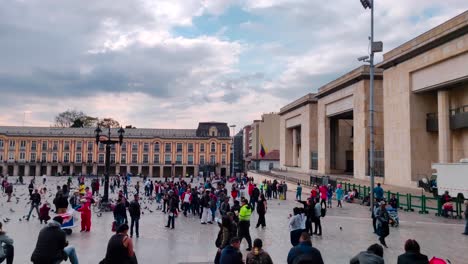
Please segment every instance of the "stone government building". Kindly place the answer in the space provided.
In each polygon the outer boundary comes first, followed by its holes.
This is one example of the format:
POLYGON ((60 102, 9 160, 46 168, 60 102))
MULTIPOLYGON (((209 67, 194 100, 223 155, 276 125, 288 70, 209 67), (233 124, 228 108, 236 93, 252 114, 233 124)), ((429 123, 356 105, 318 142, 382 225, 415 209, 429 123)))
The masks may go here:
MULTIPOLYGON (((219 175, 230 175, 230 161, 231 141, 228 123, 210 122, 201 122, 196 129, 163 129, 131 128, 125 129, 124 140, 121 146, 117 144, 111 148, 111 175, 129 173, 146 175, 152 177, 167 177, 183 175, 196 175, 200 172, 208 173, 213 172, 219 175)), ((54 175, 61 173, 66 175, 79 174, 86 174, 102 175, 105 171, 105 146, 101 144, 97 145, 95 139, 94 128, 21 127, 5 126, 0 126, 0 174, 29 176, 54 175)), ((117 129, 111 129, 111 136, 117 138, 117 129)), ((104 135, 107 130, 103 129, 104 135)))
MULTIPOLYGON (((416 182, 423 177, 431 177, 432 172, 431 163, 454 163, 468 157, 468 10, 461 14, 384 54, 382 62, 376 65, 374 103, 375 101, 375 175, 383 177, 386 183, 403 186, 416 186, 416 182)), ((352 174, 355 178, 368 179, 370 138, 369 123, 369 66, 365 65, 352 70, 318 89, 317 93, 308 94, 287 105, 280 109, 280 168, 292 171, 322 175, 340 174, 352 174)))

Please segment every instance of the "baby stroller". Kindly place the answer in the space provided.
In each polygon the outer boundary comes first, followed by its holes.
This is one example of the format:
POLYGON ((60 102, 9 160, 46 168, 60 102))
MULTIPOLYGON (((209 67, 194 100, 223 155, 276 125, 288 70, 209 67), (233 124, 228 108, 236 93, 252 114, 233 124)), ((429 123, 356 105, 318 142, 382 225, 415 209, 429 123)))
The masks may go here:
POLYGON ((398 227, 399 225, 399 223, 398 210, 390 206, 389 206, 386 208, 390 218, 390 223, 392 227, 398 227))

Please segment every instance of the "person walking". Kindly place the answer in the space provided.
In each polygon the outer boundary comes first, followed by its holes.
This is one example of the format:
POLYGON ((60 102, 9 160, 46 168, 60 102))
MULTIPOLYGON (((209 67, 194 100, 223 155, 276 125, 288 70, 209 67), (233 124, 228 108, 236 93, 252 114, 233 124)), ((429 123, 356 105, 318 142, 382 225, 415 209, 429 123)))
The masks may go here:
POLYGON ((52 218, 49 216, 49 212, 51 209, 48 204, 49 203, 44 203, 40 209, 39 210, 39 217, 40 223, 44 222, 46 224, 52 218))
POLYGON ((320 205, 324 205, 325 208, 327 204, 326 205, 327 197, 328 189, 326 185, 321 185, 319 188, 320 196, 321 202, 320 200, 320 205))
POLYGON ((5 193, 6 193, 8 197, 7 202, 11 202, 11 198, 13 191, 13 185, 7 181, 6 180, 4 187, 5 185, 5 193))
POLYGON ((203 212, 202 210, 201 224, 205 224, 208 223, 212 224, 210 204, 211 199, 210 196, 210 191, 208 190, 206 190, 204 195, 202 196, 200 204, 201 204, 202 208, 203 212))
POLYGON ((265 198, 264 194, 261 194, 257 206, 258 219, 256 227, 257 229, 261 224, 262 228, 265 228, 266 226, 265 213, 266 215, 267 209, 267 202, 265 198))
POLYGON ((408 239, 405 243, 404 250, 405 248, 405 253, 398 256, 398 259, 397 264, 429 264, 429 261, 427 256, 420 253, 420 247, 417 241, 412 239, 408 239))
POLYGON ((128 230, 129 228, 127 224, 123 224, 118 227, 116 233, 110 238, 108 243, 105 258, 98 264, 128 264, 137 263, 136 255, 135 254, 132 239, 129 239, 128 234, 128 230))
POLYGON ((13 239, 10 238, 3 229, 2 223, 0 221, 0 263, 1 263, 6 260, 6 264, 12 264, 14 259, 14 248, 13 243, 14 243, 13 239))
POLYGON ((250 197, 250 207, 253 209, 251 210, 255 210, 255 205, 257 202, 260 195, 260 192, 255 183, 254 186, 254 187, 252 191, 252 195, 250 197))
POLYGON ((300 236, 298 245, 293 247, 289 252, 287 258, 287 264, 304 263, 323 264, 324 262, 321 255, 320 251, 312 246, 312 242, 311 241, 310 236, 307 232, 303 232, 300 236))
POLYGON ((296 192, 296 200, 299 201, 301 200, 302 191, 302 187, 300 183, 297 183, 296 192))
POLYGON ((36 210, 38 217, 40 216, 39 210, 39 206, 41 202, 41 198, 40 194, 39 194, 37 189, 35 189, 34 193, 30 196, 31 204, 30 210, 26 219, 28 222, 32 213, 33 209, 37 209, 36 210))
POLYGON ((386 241, 385 243, 385 239, 389 234, 389 215, 386 209, 386 205, 385 201, 380 201, 379 205, 381 206, 377 209, 376 215, 377 229, 377 233, 379 236, 379 240, 382 245, 387 248, 386 241))
POLYGON ((321 211, 322 207, 320 202, 319 204, 319 200, 318 197, 315 201, 314 212, 314 223, 315 229, 313 234, 320 236, 322 235, 321 219, 321 211))
POLYGON ((29 195, 31 196, 33 194, 34 188, 34 184, 32 179, 30 183, 28 186, 29 195))
POLYGON ((132 238, 133 236, 134 226, 137 239, 139 236, 139 222, 141 215, 141 207, 139 203, 139 197, 136 193, 134 196, 134 200, 130 202, 128 210, 129 210, 130 217, 131 221, 130 232, 130 237, 132 238))
POLYGON ((343 208, 342 207, 343 191, 342 186, 343 185, 339 184, 338 183, 337 188, 335 192, 336 193, 337 207, 343 208))
POLYGON ((221 253, 220 260, 219 264, 243 264, 243 258, 242 253, 238 250, 240 249, 241 241, 242 240, 237 237, 235 237, 231 239, 230 244, 223 249, 221 253))
POLYGON ((249 229, 250 227, 250 220, 252 212, 253 209, 248 204, 246 199, 242 199, 242 205, 239 212, 238 234, 241 243, 243 238, 246 238, 248 244, 248 248, 245 250, 250 251, 252 248, 252 242, 249 229))
POLYGON ((175 192, 171 190, 167 193, 169 194, 168 203, 168 221, 166 226, 165 227, 173 229, 175 228, 175 214, 177 213, 178 207, 178 201, 177 196, 173 193, 175 192))
POLYGON ((273 264, 273 262, 270 256, 267 252, 262 249, 263 243, 261 239, 258 238, 254 240, 253 245, 253 251, 249 252, 247 255, 246 260, 246 264, 273 264))
POLYGON ((327 206, 328 208, 332 208, 332 201, 333 193, 333 189, 331 185, 332 184, 328 184, 327 197, 327 206))
POLYGON ((378 244, 374 244, 370 246, 369 246, 367 250, 361 252, 354 257, 350 260, 350 264, 384 264, 383 253, 383 247, 378 244))

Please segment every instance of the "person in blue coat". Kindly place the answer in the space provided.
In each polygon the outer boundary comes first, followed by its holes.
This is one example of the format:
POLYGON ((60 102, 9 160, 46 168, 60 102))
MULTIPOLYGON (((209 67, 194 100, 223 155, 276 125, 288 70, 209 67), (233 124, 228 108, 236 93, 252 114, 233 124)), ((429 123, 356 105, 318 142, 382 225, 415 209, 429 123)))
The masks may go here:
POLYGON ((243 264, 243 262, 242 258, 243 258, 242 254, 239 250, 240 246, 240 239, 237 237, 235 237, 230 240, 230 245, 227 246, 221 251, 221 255, 219 263, 222 264, 243 264))

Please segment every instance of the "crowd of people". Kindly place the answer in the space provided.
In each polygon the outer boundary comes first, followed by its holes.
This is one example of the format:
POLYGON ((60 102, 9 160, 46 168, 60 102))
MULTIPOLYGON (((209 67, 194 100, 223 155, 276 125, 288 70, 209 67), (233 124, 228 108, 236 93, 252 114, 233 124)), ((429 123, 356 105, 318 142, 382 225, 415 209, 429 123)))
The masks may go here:
MULTIPOLYGON (((258 213, 256 228, 267 228, 266 215, 268 211, 268 201, 274 199, 286 199, 288 187, 285 181, 263 181, 257 184, 246 174, 229 179, 215 176, 200 178, 194 183, 194 177, 174 179, 154 180, 145 177, 133 179, 128 175, 111 177, 109 186, 112 194, 117 197, 115 201, 111 200, 114 219, 111 227, 115 233, 109 240, 106 253, 100 264, 138 263, 132 240, 134 234, 139 237, 139 221, 143 212, 140 195, 155 202, 156 208, 167 216, 166 228, 174 230, 177 217, 190 217, 204 225, 217 225, 219 229, 215 244, 217 249, 214 258, 214 263, 219 264, 243 263, 252 264, 268 264, 274 261, 263 247, 263 241, 259 238, 252 239, 250 233, 251 217, 253 213, 258 213), (244 237, 247 243, 247 257, 243 258, 240 249, 244 237), (140 187, 144 191, 140 194, 140 187), (132 179, 136 184, 131 184, 132 179)), ((73 184, 74 177, 68 177, 66 184, 57 187, 54 195, 46 188, 47 176, 42 176, 42 187, 35 183, 35 176, 28 185, 30 207, 23 219, 30 222, 31 215, 35 212, 40 223, 46 225, 40 230, 35 248, 30 259, 33 264, 58 263, 68 260, 73 264, 79 264, 77 253, 74 247, 68 244, 62 225, 68 220, 66 214, 71 208, 81 214, 81 232, 91 232, 92 207, 100 197, 100 189, 104 184, 103 180, 76 177, 76 184, 73 184), (56 216, 50 217, 51 211, 56 216)), ((301 183, 297 183, 295 200, 303 206, 293 208, 293 214, 289 215, 290 240, 292 247, 287 257, 287 263, 324 263, 320 251, 312 246, 311 235, 322 236, 322 218, 326 217, 327 210, 333 206, 332 201, 336 199, 336 207, 342 207, 342 199, 346 200, 344 191, 339 183, 334 189, 330 184, 312 186, 310 194, 304 202, 301 183)), ((387 210, 399 208, 398 201, 394 196, 386 203, 383 190, 380 184, 373 190, 376 201, 372 213, 374 232, 378 235, 381 246, 374 244, 351 259, 349 263, 383 263, 383 246, 387 247, 385 239, 389 234, 389 225, 393 222, 387 210)), ((409 263, 429 263, 427 257, 421 254, 419 244, 414 240, 408 240, 405 245, 405 253, 398 257, 398 264, 409 263)), ((0 262, 13 263, 14 254, 13 239, 7 236, 0 222, 0 262)), ((7 177, 3 177, 2 188, 7 197, 7 202, 11 201, 13 191, 7 177)), ((465 203, 465 217, 468 217, 468 203, 465 203)), ((468 221, 465 233, 468 233, 468 221)))

